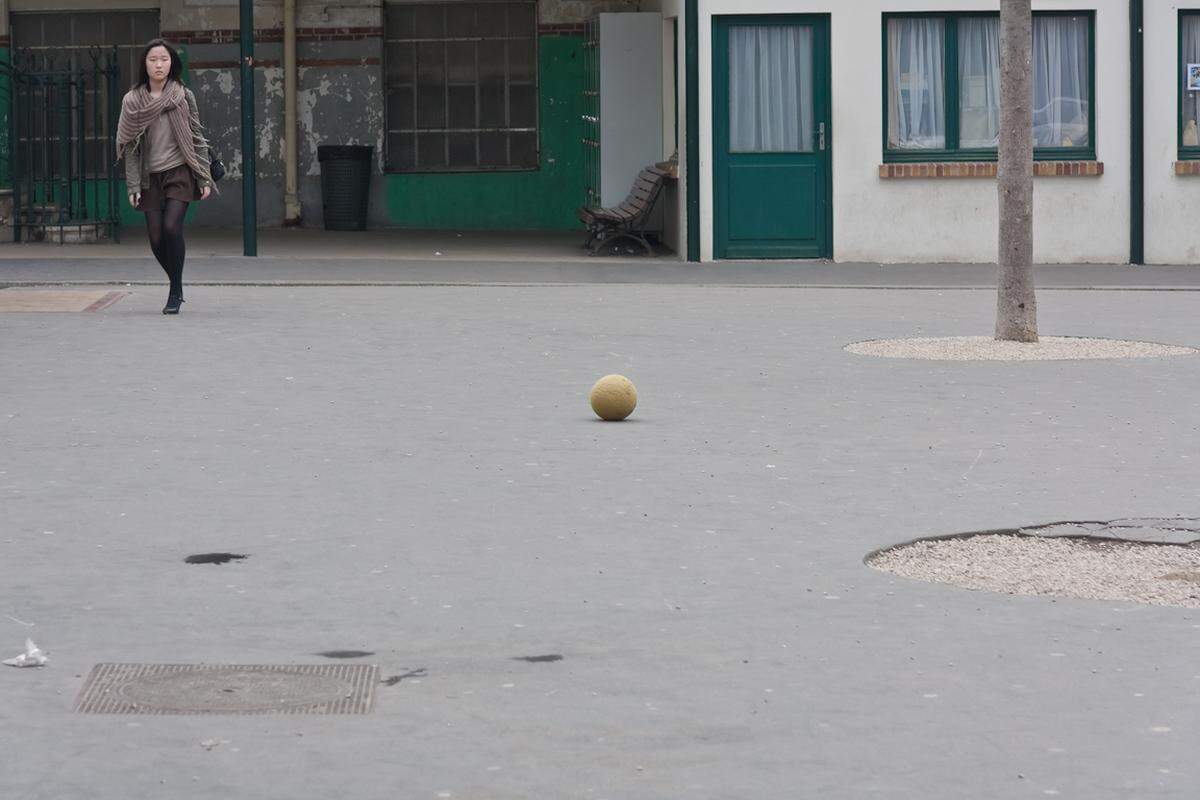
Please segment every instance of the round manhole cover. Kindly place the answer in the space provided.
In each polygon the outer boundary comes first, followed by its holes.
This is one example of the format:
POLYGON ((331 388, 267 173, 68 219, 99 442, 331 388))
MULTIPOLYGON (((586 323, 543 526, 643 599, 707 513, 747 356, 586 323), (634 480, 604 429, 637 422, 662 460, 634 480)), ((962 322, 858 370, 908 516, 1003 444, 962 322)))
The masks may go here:
POLYGON ((120 685, 116 692, 131 705, 163 711, 233 713, 278 710, 334 703, 350 696, 356 691, 353 684, 334 676, 287 670, 267 671, 233 667, 199 670, 191 670, 142 676, 120 685))

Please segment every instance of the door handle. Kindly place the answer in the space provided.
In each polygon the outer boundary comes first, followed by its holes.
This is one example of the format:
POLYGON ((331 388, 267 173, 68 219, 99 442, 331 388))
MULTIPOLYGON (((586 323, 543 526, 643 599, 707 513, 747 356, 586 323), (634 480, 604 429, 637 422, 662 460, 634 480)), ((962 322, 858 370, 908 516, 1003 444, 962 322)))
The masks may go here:
POLYGON ((824 151, 826 150, 826 123, 820 122, 818 129, 818 136, 819 150, 824 151))

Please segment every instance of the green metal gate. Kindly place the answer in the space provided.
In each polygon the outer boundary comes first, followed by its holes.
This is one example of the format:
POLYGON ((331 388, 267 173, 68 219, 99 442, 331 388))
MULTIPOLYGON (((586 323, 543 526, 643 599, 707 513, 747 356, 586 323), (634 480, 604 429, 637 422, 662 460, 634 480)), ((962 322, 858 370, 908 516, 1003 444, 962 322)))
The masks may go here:
POLYGON ((60 243, 70 241, 119 240, 121 176, 117 172, 115 139, 121 99, 117 48, 103 49, 95 47, 52 56, 17 50, 11 65, 0 64, 0 70, 8 79, 10 99, 8 163, 13 195, 14 241, 54 240, 60 243))

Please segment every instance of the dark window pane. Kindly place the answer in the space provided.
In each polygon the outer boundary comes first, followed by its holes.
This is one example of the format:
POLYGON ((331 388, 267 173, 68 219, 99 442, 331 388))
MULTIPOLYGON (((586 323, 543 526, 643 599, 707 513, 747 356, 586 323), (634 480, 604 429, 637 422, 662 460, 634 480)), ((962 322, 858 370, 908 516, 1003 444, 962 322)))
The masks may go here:
POLYGON ((446 34, 451 37, 464 37, 476 35, 476 5, 471 3, 457 3, 447 6, 446 34))
POLYGON ((502 127, 507 124, 504 85, 502 80, 490 80, 481 84, 479 88, 480 122, 480 127, 502 127))
POLYGON ((126 36, 118 41, 106 40, 103 33, 102 19, 101 15, 81 13, 73 15, 69 19, 63 19, 64 24, 69 21, 71 29, 71 43, 78 44, 127 44, 131 39, 132 31, 127 32, 126 36))
POLYGON ((536 6, 532 3, 510 3, 508 7, 508 31, 510 36, 531 36, 536 35, 536 20, 535 16, 536 6))
POLYGON ((478 53, 479 79, 503 79, 505 72, 505 46, 503 41, 483 41, 478 44, 478 53))
MULTIPOLYGON (((126 45, 135 41, 135 28, 132 15, 126 12, 111 12, 104 14, 103 24, 105 44, 114 45, 126 45)), ((76 18, 85 16, 73 14, 71 16, 76 18)))
POLYGON ((441 86, 421 86, 418 93, 418 98, 416 127, 420 129, 440 129, 445 127, 445 89, 441 86))
POLYGON ((538 167, 537 137, 536 133, 515 133, 510 136, 512 153, 511 162, 513 166, 532 168, 538 167))
POLYGON ((419 43, 418 48, 418 94, 417 125, 421 128, 441 128, 445 126, 446 117, 445 96, 445 45, 441 43, 419 43))
POLYGON ((508 42, 509 79, 515 81, 532 81, 536 79, 535 48, 531 40, 518 40, 508 42))
POLYGON ((409 87, 402 87, 388 91, 387 98, 387 125, 390 130, 406 129, 410 130, 415 126, 413 103, 413 89, 409 87))
POLYGON ((448 128, 465 128, 469 129, 478 127, 476 119, 476 97, 474 84, 465 86, 451 86, 449 92, 448 128))
POLYGON ((416 137, 412 134, 389 134, 388 139, 388 149, 387 153, 389 169, 399 170, 412 169, 415 165, 414 143, 416 137))
POLYGON ((501 133, 482 133, 480 137, 480 164, 484 166, 507 166, 508 162, 507 147, 507 134, 501 133))
POLYGON ((415 5, 415 33, 418 38, 426 38, 443 37, 445 33, 445 7, 440 4, 415 5))
POLYGON ((412 38, 414 34, 414 8, 410 6, 400 6, 390 5, 386 7, 385 26, 385 33, 387 38, 412 38))
POLYGON ((535 127, 537 119, 537 88, 532 85, 511 85, 510 90, 510 112, 509 125, 516 128, 535 127))
POLYGON ((470 167, 477 166, 476 143, 476 134, 449 134, 450 166, 455 167, 470 167))
POLYGON ((417 167, 446 167, 446 155, 445 151, 446 139, 445 134, 417 134, 417 167))
POLYGON ((386 53, 386 63, 387 83, 392 84, 399 83, 412 84, 414 77, 414 66, 415 46, 411 44, 392 44, 387 46, 386 53))
POLYGON ((504 35, 506 30, 506 17, 504 4, 495 3, 481 3, 477 5, 478 23, 477 32, 482 35, 504 35))
POLYGON ((156 11, 143 14, 139 13, 134 15, 134 42, 145 43, 159 35, 160 27, 159 15, 156 11))
POLYGON ((421 84, 435 83, 440 84, 445 82, 445 44, 440 42, 422 42, 417 45, 417 59, 418 79, 421 84))
POLYGON ((447 55, 448 78, 451 83, 474 82, 476 78, 475 57, 476 45, 472 42, 449 42, 447 46, 447 55))

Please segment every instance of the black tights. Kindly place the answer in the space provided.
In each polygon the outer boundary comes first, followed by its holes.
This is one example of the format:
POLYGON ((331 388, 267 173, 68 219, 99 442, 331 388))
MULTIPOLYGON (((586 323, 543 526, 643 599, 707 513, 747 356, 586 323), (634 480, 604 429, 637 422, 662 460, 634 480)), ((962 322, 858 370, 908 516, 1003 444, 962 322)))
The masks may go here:
POLYGON ((169 278, 171 296, 182 297, 182 276, 186 250, 183 235, 183 221, 188 206, 187 202, 167 198, 161 207, 148 207, 145 211, 149 240, 154 256, 169 278))

